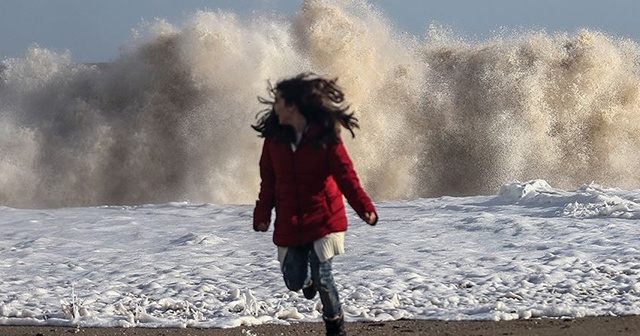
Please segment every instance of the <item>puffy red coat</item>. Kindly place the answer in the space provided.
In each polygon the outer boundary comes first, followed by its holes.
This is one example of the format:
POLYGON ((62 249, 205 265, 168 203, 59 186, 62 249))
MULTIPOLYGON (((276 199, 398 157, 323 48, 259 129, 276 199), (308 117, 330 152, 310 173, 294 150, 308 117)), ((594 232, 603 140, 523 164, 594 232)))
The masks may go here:
POLYGON ((260 171, 261 181, 259 197, 254 212, 254 227, 259 223, 270 223, 272 209, 275 207, 276 219, 275 218, 273 241, 278 246, 288 247, 306 245, 332 232, 347 231, 347 219, 342 194, 361 218, 367 212, 375 212, 375 207, 361 186, 351 160, 343 144, 328 144, 324 147, 311 146, 309 139, 314 132, 310 130, 303 137, 295 153, 290 143, 279 142, 272 138, 265 138, 260 163, 260 171))

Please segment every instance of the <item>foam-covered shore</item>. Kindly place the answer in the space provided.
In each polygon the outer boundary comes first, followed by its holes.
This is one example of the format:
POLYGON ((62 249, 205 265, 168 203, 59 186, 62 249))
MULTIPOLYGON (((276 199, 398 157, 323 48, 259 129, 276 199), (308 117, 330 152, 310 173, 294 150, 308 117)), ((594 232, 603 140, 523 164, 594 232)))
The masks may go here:
MULTIPOLYGON (((347 322, 380 322, 405 319, 444 320, 508 320, 640 314, 640 253, 636 244, 640 238, 636 221, 640 216, 640 192, 586 185, 574 191, 555 188, 542 180, 508 183, 497 196, 447 197, 376 203, 380 219, 379 225, 370 228, 349 211, 350 225, 346 237, 347 253, 334 258, 334 270, 347 322)), ((247 325, 312 322, 321 319, 321 300, 308 300, 284 287, 270 234, 253 232, 251 223, 252 205, 170 204, 26 210, 0 207, 0 228, 5 238, 1 242, 0 324, 96 327, 148 327, 232 328, 247 325)))

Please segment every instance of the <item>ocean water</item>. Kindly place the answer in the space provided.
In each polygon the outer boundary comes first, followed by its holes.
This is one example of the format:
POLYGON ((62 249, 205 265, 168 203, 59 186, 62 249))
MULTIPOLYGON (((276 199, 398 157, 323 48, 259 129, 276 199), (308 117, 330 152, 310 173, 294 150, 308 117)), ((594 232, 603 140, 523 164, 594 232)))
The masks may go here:
POLYGON ((640 48, 636 42, 592 30, 552 34, 541 31, 506 32, 481 41, 469 41, 446 28, 431 26, 423 37, 399 32, 383 13, 363 2, 353 1, 305 1, 293 19, 264 14, 245 20, 231 12, 199 11, 179 27, 160 20, 138 27, 130 40, 123 42, 119 57, 109 64, 76 64, 70 56, 34 46, 20 58, 3 59, 0 70, 0 205, 26 208, 159 203, 182 201, 224 204, 252 203, 257 194, 259 181, 257 165, 262 141, 250 127, 261 107, 256 96, 267 96, 267 84, 306 70, 338 78, 362 126, 355 139, 344 139, 366 189, 376 201, 424 197, 495 194, 504 183, 515 180, 544 179, 558 188, 571 189, 592 181, 605 186, 633 189, 640 187, 640 156, 640 48))

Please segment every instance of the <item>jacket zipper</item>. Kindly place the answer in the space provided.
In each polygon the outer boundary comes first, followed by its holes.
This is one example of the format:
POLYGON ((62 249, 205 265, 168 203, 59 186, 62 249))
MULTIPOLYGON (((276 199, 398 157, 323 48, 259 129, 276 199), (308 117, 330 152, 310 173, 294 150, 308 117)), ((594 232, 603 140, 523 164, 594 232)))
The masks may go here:
POLYGON ((303 241, 302 219, 299 194, 299 190, 297 182, 296 165, 296 154, 297 150, 295 151, 292 150, 292 158, 293 174, 293 178, 295 193, 296 201, 295 199, 296 205, 296 210, 298 230, 299 241, 303 241))

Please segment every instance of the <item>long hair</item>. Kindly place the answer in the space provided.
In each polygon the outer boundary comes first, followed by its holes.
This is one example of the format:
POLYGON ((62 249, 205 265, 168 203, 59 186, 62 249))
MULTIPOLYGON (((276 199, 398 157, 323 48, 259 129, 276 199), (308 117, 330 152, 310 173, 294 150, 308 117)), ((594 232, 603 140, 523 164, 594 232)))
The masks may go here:
MULTIPOLYGON (((314 125, 320 129, 316 138, 312 140, 315 145, 323 146, 329 143, 338 143, 340 139, 340 126, 346 128, 355 137, 354 129, 359 128, 358 120, 354 117, 352 113, 348 113, 349 107, 345 101, 344 94, 336 83, 338 78, 327 79, 312 73, 306 72, 291 78, 282 80, 277 83, 275 87, 269 86, 269 94, 273 99, 278 92, 286 104, 295 104, 308 123, 314 125)), ((280 125, 277 115, 274 110, 275 100, 258 97, 259 102, 269 106, 259 112, 257 116, 257 124, 251 127, 258 132, 260 137, 273 137, 280 141, 292 141, 296 138, 292 127, 280 125)))

